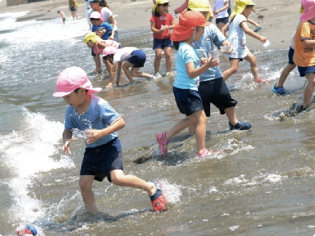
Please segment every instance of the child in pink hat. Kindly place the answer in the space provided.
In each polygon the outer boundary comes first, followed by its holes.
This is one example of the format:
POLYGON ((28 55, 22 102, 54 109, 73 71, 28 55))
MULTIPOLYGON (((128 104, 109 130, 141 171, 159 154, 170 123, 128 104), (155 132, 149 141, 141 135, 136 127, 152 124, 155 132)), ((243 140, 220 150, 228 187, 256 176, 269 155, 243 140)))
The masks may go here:
POLYGON ((100 91, 100 88, 94 88, 89 80, 85 71, 78 67, 70 67, 65 69, 59 74, 56 85, 56 90, 53 94, 54 97, 63 97, 64 101, 68 104, 65 114, 65 128, 63 132, 63 149, 66 154, 71 154, 70 147, 71 143, 76 140, 73 136, 73 131, 79 130, 83 132, 85 137, 86 148, 81 166, 79 184, 83 200, 86 208, 89 213, 96 214, 97 211, 94 194, 92 190, 92 185, 94 180, 102 182, 105 177, 115 185, 132 187, 144 190, 149 194, 154 211, 161 211, 165 209, 166 201, 165 197, 158 183, 152 182, 147 182, 133 175, 126 175, 123 171, 122 155, 121 146, 117 131, 121 129, 125 126, 125 121, 105 100, 92 94, 100 91))
POLYGON ((295 46, 294 61, 298 68, 301 77, 305 76, 308 82, 304 92, 303 104, 299 104, 296 108, 297 113, 304 111, 311 104, 315 83, 315 0, 302 0, 302 6, 304 10, 300 17, 301 22, 298 27, 296 33, 295 42, 295 46))

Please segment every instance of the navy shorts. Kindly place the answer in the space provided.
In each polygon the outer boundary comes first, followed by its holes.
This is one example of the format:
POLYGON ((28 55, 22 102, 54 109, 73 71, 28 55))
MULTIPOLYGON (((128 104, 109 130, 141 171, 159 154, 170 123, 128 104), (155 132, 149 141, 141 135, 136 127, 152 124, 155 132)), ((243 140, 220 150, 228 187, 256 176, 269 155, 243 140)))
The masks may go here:
POLYGON ((97 147, 91 148, 86 148, 81 166, 80 175, 94 175, 94 179, 101 182, 106 177, 111 183, 110 175, 110 171, 118 169, 123 170, 122 155, 120 140, 116 138, 111 141, 103 145, 97 147))
POLYGON ((298 66, 298 70, 300 74, 301 78, 302 77, 306 76, 306 74, 313 73, 315 73, 315 66, 303 67, 298 66))
POLYGON ((224 23, 224 24, 228 23, 229 17, 226 17, 222 18, 216 18, 216 24, 220 23, 224 23))
POLYGON ((131 53, 131 57, 127 59, 128 62, 134 65, 134 67, 143 67, 145 63, 146 59, 146 57, 145 53, 141 50, 135 50, 131 53))
POLYGON ((295 65, 295 64, 293 60, 294 54, 294 49, 290 47, 288 53, 288 64, 290 64, 295 65))
POLYGON ((212 103, 220 110, 220 114, 225 114, 225 109, 227 108, 234 107, 237 105, 237 101, 232 98, 227 87, 225 82, 223 78, 217 78, 219 79, 209 80, 211 81, 200 82, 199 88, 199 93, 201 97, 203 104, 204 110, 207 117, 211 116, 210 115, 210 104, 212 103))
POLYGON ((175 98, 175 100, 180 112, 188 116, 194 113, 203 109, 202 100, 198 92, 198 91, 187 89, 181 89, 174 87, 173 86, 173 91, 175 98))
POLYGON ((171 40, 169 39, 171 38, 166 38, 168 39, 154 39, 153 42, 153 49, 159 48, 163 49, 167 47, 172 47, 172 45, 173 45, 171 40))
POLYGON ((239 60, 240 62, 243 61, 243 58, 229 58, 229 61, 234 60, 239 60))

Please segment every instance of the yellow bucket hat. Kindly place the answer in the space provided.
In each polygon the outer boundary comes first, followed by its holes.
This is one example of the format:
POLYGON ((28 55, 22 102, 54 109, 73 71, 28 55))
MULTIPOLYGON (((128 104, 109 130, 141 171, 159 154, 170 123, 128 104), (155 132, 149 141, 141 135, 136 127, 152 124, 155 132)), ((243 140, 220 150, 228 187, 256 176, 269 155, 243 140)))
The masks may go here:
POLYGON ((169 3, 169 1, 167 0, 156 0, 153 8, 153 13, 157 13, 158 11, 158 5, 163 5, 161 4, 169 3))
POLYGON ((212 12, 211 11, 210 5, 208 0, 189 0, 187 8, 193 11, 206 12, 208 12, 207 19, 210 17, 212 12))
POLYGON ((235 15, 243 13, 243 12, 247 6, 255 6, 256 4, 251 0, 236 0, 236 4, 230 17, 232 19, 235 15))
POLYGON ((84 38, 84 43, 86 43, 86 44, 90 41, 92 41, 94 43, 101 41, 102 40, 98 35, 97 36, 95 32, 90 32, 86 34, 84 38))

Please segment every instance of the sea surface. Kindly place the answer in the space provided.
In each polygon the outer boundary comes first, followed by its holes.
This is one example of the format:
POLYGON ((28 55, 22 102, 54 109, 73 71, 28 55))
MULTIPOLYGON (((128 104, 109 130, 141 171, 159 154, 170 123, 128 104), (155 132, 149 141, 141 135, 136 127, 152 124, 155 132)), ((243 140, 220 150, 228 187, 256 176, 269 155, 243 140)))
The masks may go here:
MULTIPOLYGON (((52 97, 57 76, 67 66, 80 66, 89 73, 95 69, 90 50, 83 42, 83 35, 89 31, 85 18, 74 22, 69 18, 64 26, 59 20, 16 22, 16 18, 25 14, 25 12, 0 14, 0 236, 15 235, 15 229, 22 224, 33 224, 38 230, 40 235, 53 236, 154 235, 181 236, 202 235, 221 236, 226 235, 273 236, 315 236, 315 109, 295 116, 282 118, 279 114, 289 108, 293 103, 301 101, 306 79, 300 77, 295 69, 284 85, 290 94, 280 97, 272 93, 271 88, 280 75, 281 70, 287 63, 287 49, 271 50, 263 47, 254 49, 261 76, 268 79, 268 83, 254 84, 248 63, 242 63, 239 71, 227 81, 232 97, 239 101, 236 110, 239 120, 252 122, 253 128, 249 131, 237 131, 229 132, 227 119, 213 106, 211 116, 208 120, 206 145, 213 153, 205 158, 195 158, 195 139, 185 130, 173 139, 169 146, 169 155, 163 159, 158 152, 154 134, 168 129, 183 117, 177 109, 172 92, 173 76, 165 77, 157 81, 140 79, 134 84, 100 92, 99 96, 107 100, 126 119, 126 127, 119 132, 123 147, 124 172, 134 174, 146 180, 160 180, 169 203, 168 210, 162 213, 153 213, 149 198, 144 191, 114 186, 108 182, 95 183, 93 187, 100 213, 92 217, 85 211, 79 190, 78 182, 80 166, 84 149, 84 142, 80 139, 72 145, 73 156, 63 155, 61 137, 63 129, 65 105, 62 99, 52 97)), ((145 51, 148 58, 143 71, 153 74, 153 62, 152 37, 149 26, 145 28, 137 28, 131 31, 120 30, 120 38, 123 46, 135 46, 145 51)), ((105 88, 108 81, 105 72, 101 79, 90 75, 93 86, 105 88)), ((228 59, 222 54, 220 66, 223 71, 228 67, 228 59)), ((165 74, 164 59, 160 73, 165 74)), ((173 60, 175 66, 176 53, 174 49, 173 60)))

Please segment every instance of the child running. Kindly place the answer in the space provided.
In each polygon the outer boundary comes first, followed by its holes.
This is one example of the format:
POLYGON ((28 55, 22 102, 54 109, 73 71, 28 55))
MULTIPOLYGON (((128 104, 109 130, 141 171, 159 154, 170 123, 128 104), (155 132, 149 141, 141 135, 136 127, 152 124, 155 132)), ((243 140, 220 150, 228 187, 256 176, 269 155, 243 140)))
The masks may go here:
POLYGON ((150 20, 151 24, 151 29, 153 33, 153 48, 155 51, 154 67, 155 73, 155 78, 160 78, 162 77, 159 72, 162 55, 162 51, 164 50, 166 62, 166 75, 169 75, 171 71, 172 63, 171 50, 172 42, 170 38, 171 36, 170 29, 174 29, 174 17, 168 12, 168 8, 169 4, 168 0, 156 0, 153 10, 153 15, 150 20))
MULTIPOLYGON (((224 80, 222 77, 222 74, 218 66, 210 68, 207 71, 200 75, 200 84, 198 90, 203 102, 203 106, 206 116, 210 118, 210 104, 212 103, 220 110, 220 114, 226 114, 229 122, 229 126, 230 130, 247 130, 251 128, 251 124, 248 122, 243 122, 238 120, 236 115, 235 108, 237 101, 232 98, 224 80)), ((199 42, 195 42, 194 44, 196 48, 203 50, 205 55, 209 55, 215 50, 215 46, 219 48, 222 47, 231 48, 228 40, 224 37, 222 33, 214 24, 210 23, 210 24, 206 26, 203 34, 199 42)), ((208 16, 209 12, 208 2, 207 4, 198 6, 197 10, 203 14, 205 18, 208 16)), ((229 53, 233 52, 230 48, 229 53)))
MULTIPOLYGON (((100 71, 101 70, 100 55, 102 56, 103 54, 103 50, 107 47, 111 46, 117 48, 121 47, 119 43, 113 40, 102 40, 95 32, 91 32, 87 34, 86 34, 84 39, 84 43, 86 43, 88 47, 92 49, 92 55, 96 65, 96 71, 100 71)), ((109 82, 106 86, 106 88, 112 88, 114 83, 114 78, 115 74, 113 69, 112 68, 112 64, 108 63, 108 61, 104 61, 106 67, 109 73, 109 82)))
POLYGON ((130 84, 134 83, 133 77, 141 77, 153 80, 154 76, 143 72, 139 72, 139 69, 144 66, 146 60, 146 56, 144 52, 135 47, 126 47, 118 49, 114 47, 106 47, 103 51, 103 59, 104 63, 110 63, 115 74, 116 66, 118 63, 117 78, 116 83, 118 87, 120 85, 121 69, 122 68, 130 83, 130 84))
POLYGON ((298 27, 296 33, 295 42, 294 63, 298 66, 298 70, 301 77, 306 77, 308 83, 304 90, 304 94, 303 103, 296 108, 296 112, 299 113, 307 109, 307 107, 311 104, 315 83, 315 0, 302 0, 303 13, 301 14, 300 21, 301 21, 298 27))
POLYGON ((256 58, 249 50, 246 45, 246 34, 247 34, 259 40, 264 43, 268 40, 264 37, 259 35, 249 28, 247 24, 247 19, 251 12, 255 10, 255 3, 251 0, 237 0, 236 5, 233 12, 231 16, 231 21, 229 25, 229 30, 228 39, 231 43, 233 48, 233 52, 229 56, 230 64, 230 68, 223 72, 223 77, 226 81, 230 76, 238 71, 240 61, 244 59, 248 61, 251 65, 251 69, 255 82, 263 82, 264 80, 259 77, 257 65, 256 58))
POLYGON ((206 119, 201 98, 198 92, 199 80, 199 75, 205 72, 210 67, 217 66, 218 64, 217 60, 205 58, 201 63, 199 52, 193 47, 193 41, 199 41, 204 31, 204 26, 208 24, 205 18, 201 13, 194 11, 186 11, 179 16, 179 23, 175 27, 171 38, 174 42, 174 46, 178 50, 176 62, 176 75, 173 87, 173 91, 178 108, 180 112, 186 115, 186 118, 181 120, 167 132, 158 133, 156 137, 159 144, 159 148, 163 156, 167 156, 167 145, 173 136, 185 129, 189 127, 195 128, 195 133, 197 148, 196 156, 206 156, 208 152, 205 146, 206 128, 206 119))
POLYGON ((122 154, 120 141, 117 132, 125 126, 125 121, 105 100, 92 94, 100 91, 100 88, 93 88, 84 70, 78 67, 70 67, 65 69, 59 74, 56 85, 56 90, 53 94, 54 97, 63 97, 64 101, 68 104, 65 114, 65 128, 63 132, 63 149, 66 154, 71 154, 70 145, 75 140, 72 135, 73 129, 78 129, 85 132, 86 138, 85 137, 86 148, 81 166, 79 184, 83 200, 86 208, 89 213, 93 214, 97 213, 94 194, 92 190, 93 179, 102 182, 105 177, 114 184, 120 186, 126 186, 144 190, 149 194, 154 211, 161 211, 165 209, 166 200, 158 183, 151 182, 147 182, 133 175, 126 175, 123 171, 122 154))

